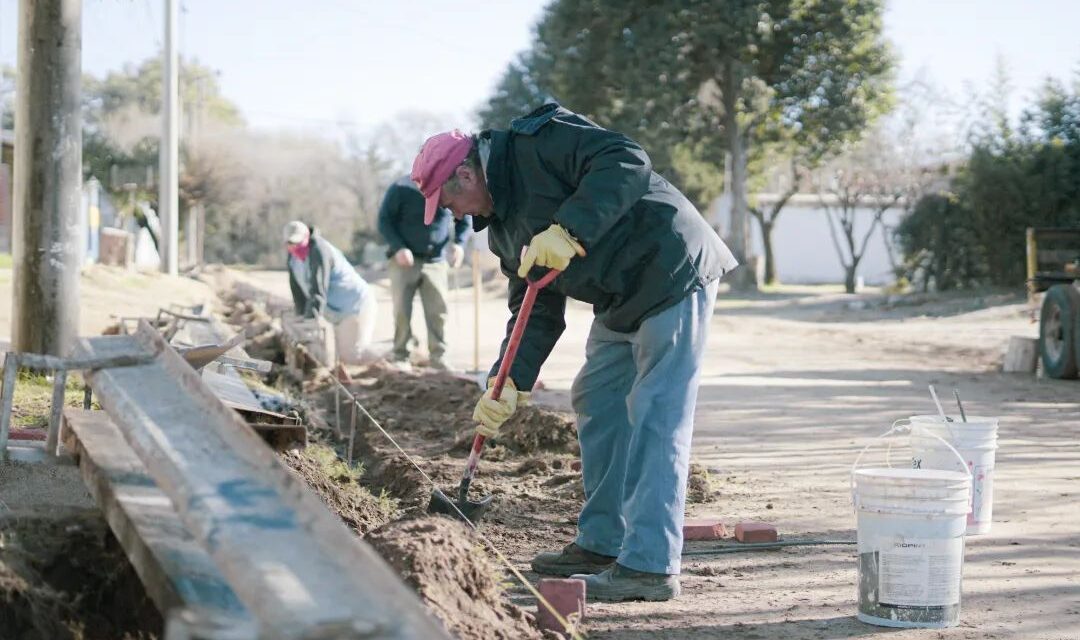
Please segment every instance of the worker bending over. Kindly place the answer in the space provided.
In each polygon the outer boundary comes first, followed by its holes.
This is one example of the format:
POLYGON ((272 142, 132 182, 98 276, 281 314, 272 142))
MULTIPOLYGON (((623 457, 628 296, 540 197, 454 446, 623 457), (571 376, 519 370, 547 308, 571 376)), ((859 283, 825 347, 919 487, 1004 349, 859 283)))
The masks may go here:
POLYGON ((426 221, 430 223, 439 207, 449 208, 457 219, 472 214, 474 230, 488 229, 489 244, 509 279, 510 331, 526 289, 526 277, 538 278, 551 268, 563 273, 540 292, 502 396, 494 401, 489 387, 476 406, 477 431, 492 438, 526 397, 565 326, 564 315, 567 297, 593 304, 594 316, 586 347, 586 362, 572 385, 572 404, 576 412, 586 501, 580 515, 576 540, 558 552, 539 553, 531 564, 538 573, 585 578, 589 598, 612 601, 632 599, 666 600, 678 595, 683 522, 693 422, 701 362, 720 277, 738 264, 729 250, 684 195, 653 170, 647 153, 637 143, 553 103, 512 122, 508 130, 487 130, 471 136, 455 130, 429 138, 415 160, 411 176, 426 198, 426 221))

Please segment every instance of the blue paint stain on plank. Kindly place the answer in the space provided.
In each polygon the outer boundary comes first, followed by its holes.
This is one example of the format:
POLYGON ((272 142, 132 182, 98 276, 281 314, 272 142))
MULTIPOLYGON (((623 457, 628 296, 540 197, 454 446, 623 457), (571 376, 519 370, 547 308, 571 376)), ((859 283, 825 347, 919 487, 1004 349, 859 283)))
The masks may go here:
POLYGON ((234 515, 220 519, 220 523, 242 523, 265 529, 291 529, 297 527, 296 515, 293 509, 281 504, 281 496, 271 488, 262 483, 252 481, 248 479, 237 479, 218 483, 216 494, 212 496, 198 496, 192 499, 192 506, 197 508, 206 503, 212 503, 220 500, 239 512, 234 515))
POLYGON ((189 553, 170 550, 163 554, 162 563, 167 569, 167 573, 179 598, 187 605, 197 604, 199 606, 229 613, 235 616, 247 616, 248 612, 229 585, 206 556, 194 556, 189 553))

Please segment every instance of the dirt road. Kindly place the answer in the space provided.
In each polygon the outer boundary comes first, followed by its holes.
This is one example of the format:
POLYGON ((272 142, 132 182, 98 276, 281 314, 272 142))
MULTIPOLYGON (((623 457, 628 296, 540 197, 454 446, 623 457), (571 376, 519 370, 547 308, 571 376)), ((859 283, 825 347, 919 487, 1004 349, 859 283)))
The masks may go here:
MULTIPOLYGON (((731 524, 747 518, 774 522, 785 537, 853 539, 855 523, 848 488, 850 468, 859 450, 899 418, 934 411, 926 386, 935 383, 946 398, 959 387, 969 414, 1001 417, 992 533, 967 539, 961 626, 943 631, 890 631, 896 638, 1038 638, 1050 640, 1080 638, 1080 511, 1075 508, 1080 466, 1080 384, 995 372, 1009 335, 1035 332, 1023 301, 1011 295, 895 299, 890 306, 884 296, 849 297, 815 289, 790 289, 747 299, 722 295, 713 323, 698 404, 694 459, 710 469, 719 494, 714 503, 691 506, 691 516, 717 516, 731 524)), ((855 551, 848 546, 688 558, 684 571, 684 596, 673 603, 590 605, 588 628, 592 638, 847 638, 872 636, 883 630, 855 621, 855 551)), ((570 305, 567 331, 541 374, 547 390, 536 394, 538 402, 567 409, 567 390, 580 363, 591 314, 587 306, 570 305)), ((456 291, 451 312, 451 357, 468 368, 473 359, 471 291, 456 291)), ((482 367, 494 356, 508 312, 499 296, 488 296, 481 307, 482 367)), ((382 305, 377 335, 385 349, 391 332, 389 299, 384 287, 377 287, 382 305)), ((247 276, 280 293, 286 290, 284 273, 254 273, 247 276)), ((525 567, 531 554, 553 541, 537 539, 536 548, 514 546, 513 559, 525 567)))
MULTIPOLYGON (((140 272, 99 265, 92 265, 82 269, 80 283, 79 335, 96 335, 115 322, 118 316, 139 317, 153 317, 160 307, 166 307, 171 304, 189 305, 208 302, 214 299, 214 290, 202 283, 186 277, 173 278, 154 272, 140 272)), ((12 268, 0 268, 0 343, 10 340, 12 295, 12 268)))

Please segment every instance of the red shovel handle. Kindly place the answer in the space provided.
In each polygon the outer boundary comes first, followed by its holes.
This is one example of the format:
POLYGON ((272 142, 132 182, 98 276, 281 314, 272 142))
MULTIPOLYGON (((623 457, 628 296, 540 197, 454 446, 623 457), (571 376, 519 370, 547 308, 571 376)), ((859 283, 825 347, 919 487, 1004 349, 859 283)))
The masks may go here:
MULTIPOLYGON (((511 334, 492 389, 492 398, 496 400, 500 398, 511 367, 514 360, 539 290, 547 286, 562 272, 553 268, 537 281, 527 281, 527 289, 518 312, 511 334)), ((470 479, 474 475, 486 437, 476 433, 463 478, 470 479)))
POLYGON ((539 290, 547 286, 562 272, 553 268, 541 278, 535 281, 527 281, 527 289, 518 312, 504 355, 497 373, 492 392, 492 398, 496 400, 500 398, 511 367, 514 360, 539 290))

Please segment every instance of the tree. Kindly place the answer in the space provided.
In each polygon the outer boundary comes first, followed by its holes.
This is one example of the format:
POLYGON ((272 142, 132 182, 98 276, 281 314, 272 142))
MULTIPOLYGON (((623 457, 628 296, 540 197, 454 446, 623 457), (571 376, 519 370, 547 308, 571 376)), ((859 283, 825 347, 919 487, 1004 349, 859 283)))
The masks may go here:
POLYGON ((775 259, 775 253, 773 241, 773 232, 780 214, 789 201, 800 189, 803 184, 806 169, 795 156, 788 157, 789 172, 784 189, 767 209, 754 203, 748 203, 748 209, 750 213, 758 223, 761 231, 764 253, 764 280, 766 284, 775 284, 779 282, 775 259))
POLYGON ((406 110, 398 113, 392 118, 380 124, 374 131, 370 138, 370 146, 381 161, 385 163, 392 179, 409 172, 413 161, 423 143, 428 137, 456 126, 456 119, 446 114, 420 110, 406 110))
POLYGON ((718 193, 725 152, 732 160, 733 250, 742 259, 749 250, 747 186, 751 169, 774 142, 809 148, 834 148, 855 138, 889 103, 893 57, 882 35, 882 0, 675 0, 626 2, 613 0, 559 0, 548 6, 537 26, 531 50, 507 71, 486 113, 504 115, 505 109, 547 94, 604 125, 631 135, 647 148, 657 170, 670 176, 701 207, 718 193), (701 171, 708 166, 714 180, 686 185, 683 178, 701 171))
POLYGON ((845 272, 845 292, 855 293, 858 268, 871 238, 881 225, 884 214, 902 199, 904 190, 891 157, 891 151, 880 137, 875 136, 862 142, 827 167, 818 185, 820 206, 824 209, 829 223, 830 237, 845 272), (860 230, 858 223, 860 210, 870 210, 870 223, 860 230))
POLYGON ((972 98, 975 109, 968 121, 968 145, 966 159, 944 185, 936 186, 917 201, 912 212, 897 229, 896 236, 903 250, 905 274, 925 288, 935 287, 940 290, 977 285, 1020 286, 1025 278, 1025 228, 1030 227, 1080 227, 1080 75, 1071 86, 1049 78, 1018 120, 1009 117, 1010 83, 1004 63, 1000 61, 985 90, 972 98))
POLYGON ((547 74, 534 54, 526 52, 510 63, 500 79, 493 94, 478 111, 477 115, 482 129, 506 129, 512 120, 530 112, 537 107, 553 99, 545 88, 548 82, 547 74))
MULTIPOLYGON (((94 115, 99 115, 103 118, 134 107, 146 114, 159 114, 161 110, 162 62, 161 56, 154 56, 137 65, 126 65, 121 71, 111 72, 102 79, 88 76, 83 79, 84 100, 94 115)), ((238 108, 221 94, 217 71, 200 63, 195 59, 181 60, 179 75, 179 94, 184 113, 202 110, 208 119, 227 125, 238 126, 244 123, 238 108)), ((97 123, 101 118, 95 118, 93 122, 97 123)))
POLYGON ((931 289, 948 290, 970 286, 985 278, 984 266, 986 261, 978 242, 972 212, 961 204, 956 193, 932 193, 920 198, 897 227, 895 234, 906 257, 903 268, 911 282, 925 292, 931 289))
MULTIPOLYGON (((284 223, 298 218, 313 224, 345 250, 356 229, 374 228, 374 212, 386 180, 382 150, 347 139, 344 149, 335 142, 310 136, 270 134, 245 130, 239 110, 221 95, 216 72, 193 61, 181 66, 181 93, 186 126, 182 134, 180 189, 181 210, 188 211, 197 206, 205 213, 205 258, 212 261, 281 264, 284 258, 279 231, 284 223)), ((123 189, 123 183, 137 183, 137 191, 123 194, 123 201, 155 202, 157 189, 145 178, 147 166, 156 170, 160 128, 160 60, 154 59, 108 74, 104 79, 88 78, 84 83, 85 122, 84 155, 89 172, 116 192, 123 189), (114 174, 121 178, 114 185, 110 179, 114 174)))

